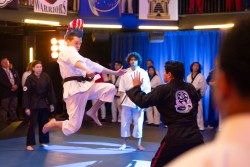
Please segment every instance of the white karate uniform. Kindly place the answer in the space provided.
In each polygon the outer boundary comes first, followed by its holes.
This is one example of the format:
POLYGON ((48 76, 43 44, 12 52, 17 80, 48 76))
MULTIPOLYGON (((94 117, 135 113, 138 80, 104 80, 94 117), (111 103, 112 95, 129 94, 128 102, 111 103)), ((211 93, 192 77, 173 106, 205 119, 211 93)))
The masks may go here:
POLYGON ((118 90, 121 77, 118 77, 116 80, 116 76, 112 75, 111 78, 112 83, 114 84, 117 90, 117 94, 115 95, 114 100, 112 103, 112 108, 111 106, 112 114, 112 122, 117 122, 117 109, 118 111, 118 122, 121 122, 121 107, 119 103, 120 103, 120 99, 119 101, 120 95, 118 90))
MULTIPOLYGON (((81 82, 74 80, 66 82, 63 85, 64 90, 63 97, 66 104, 67 112, 69 116, 68 120, 63 121, 62 125, 62 129, 63 133, 67 136, 72 134, 79 130, 81 126, 83 118, 85 111, 86 104, 88 100, 99 99, 106 102, 112 102, 116 91, 114 85, 107 83, 94 83, 98 78, 97 74, 94 79, 90 82, 87 81, 81 82)), ((76 49, 72 46, 67 46, 60 54, 57 62, 59 63, 60 71, 61 75, 63 79, 68 77, 75 76, 86 76, 86 72, 82 70, 75 67, 75 63, 79 61, 89 70, 94 72, 101 73, 104 67, 86 58, 81 56, 76 49)))
POLYGON ((139 72, 140 74, 141 80, 143 77, 143 83, 141 86, 142 91, 146 92, 144 93, 149 93, 151 90, 150 79, 149 81, 148 73, 143 69, 139 67, 137 67, 134 71, 130 68, 128 68, 127 73, 122 76, 120 81, 119 88, 119 92, 124 92, 124 96, 121 98, 124 99, 122 103, 121 126, 121 137, 129 137, 130 135, 130 125, 133 118, 134 129, 133 130, 133 137, 137 138, 141 138, 142 136, 143 125, 144 117, 144 109, 141 108, 137 106, 130 100, 128 96, 126 96, 126 90, 132 89, 133 85, 133 80, 135 72, 139 72))
MULTIPOLYGON (((153 107, 148 107, 146 112, 148 123, 148 124, 152 124, 159 125, 160 123, 160 114, 155 106, 151 106, 153 107)), ((159 75, 155 75, 151 80, 150 82, 151 84, 151 88, 153 89, 158 86, 162 84, 161 77, 160 79, 159 75)))
MULTIPOLYGON (((206 89, 206 81, 203 75, 199 73, 195 78, 193 82, 192 81, 191 74, 189 74, 187 78, 187 82, 191 83, 191 81, 194 87, 195 87, 197 91, 200 90, 200 93, 202 97, 204 96, 206 89)), ((205 129, 204 126, 203 112, 203 108, 202 99, 200 99, 198 103, 198 108, 197 119, 197 123, 200 130, 204 130, 205 129)))

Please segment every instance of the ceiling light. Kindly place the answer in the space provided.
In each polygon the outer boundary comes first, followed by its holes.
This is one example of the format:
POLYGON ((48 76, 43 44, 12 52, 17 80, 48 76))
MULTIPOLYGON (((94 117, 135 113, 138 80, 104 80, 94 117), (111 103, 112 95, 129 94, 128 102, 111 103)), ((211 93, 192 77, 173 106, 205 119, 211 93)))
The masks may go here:
POLYGON ((194 26, 194 29, 225 29, 234 27, 234 24, 232 23, 228 24, 224 24, 212 25, 200 25, 194 26))
POLYGON ((122 25, 118 25, 112 24, 114 25, 110 24, 84 24, 83 27, 86 28, 108 28, 121 29, 122 27, 122 25))
POLYGON ((58 22, 49 21, 41 20, 25 19, 24 21, 25 23, 36 24, 53 25, 51 26, 60 26, 60 23, 58 22))
POLYGON ((141 29, 145 29, 160 30, 177 30, 180 28, 177 26, 140 26, 137 28, 141 29))

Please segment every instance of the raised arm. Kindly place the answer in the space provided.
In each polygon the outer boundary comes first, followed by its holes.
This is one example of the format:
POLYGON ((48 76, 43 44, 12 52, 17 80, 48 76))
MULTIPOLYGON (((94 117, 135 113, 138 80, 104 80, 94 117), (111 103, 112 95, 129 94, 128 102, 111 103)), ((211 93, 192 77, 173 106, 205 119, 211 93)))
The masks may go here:
POLYGON ((115 76, 120 76, 126 73, 127 71, 125 68, 124 70, 122 66, 119 70, 115 71, 110 69, 104 68, 103 69, 102 73, 106 74, 117 75, 115 76))
POLYGON ((75 63, 75 67, 80 69, 83 70, 84 74, 85 72, 85 77, 91 77, 91 78, 95 76, 95 72, 90 71, 79 61, 78 61, 75 63))

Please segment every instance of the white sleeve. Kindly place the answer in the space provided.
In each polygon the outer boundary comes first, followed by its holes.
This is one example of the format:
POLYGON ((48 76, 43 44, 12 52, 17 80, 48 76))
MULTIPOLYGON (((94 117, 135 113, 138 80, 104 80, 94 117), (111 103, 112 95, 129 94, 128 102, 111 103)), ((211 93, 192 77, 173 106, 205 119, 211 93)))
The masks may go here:
POLYGON ((191 74, 189 74, 186 79, 187 82, 190 83, 191 83, 191 74))
POLYGON ((119 83, 119 87, 118 91, 121 92, 125 92, 125 83, 124 83, 126 79, 125 78, 126 73, 125 75, 124 73, 123 77, 122 75, 119 83))
POLYGON ((161 79, 160 76, 157 75, 156 80, 157 80, 156 85, 157 86, 161 85, 162 84, 163 84, 161 79))
POLYGON ((73 65, 74 66, 78 61, 82 61, 83 59, 83 58, 73 46, 71 47, 67 47, 67 50, 66 48, 64 55, 60 58, 67 62, 73 65))
POLYGON ((94 62, 87 58, 85 58, 85 62, 86 68, 90 70, 91 71, 99 73, 102 73, 104 67, 103 66, 99 64, 94 62))
POLYGON ((203 96, 204 96, 206 89, 206 83, 205 79, 203 75, 202 74, 199 80, 199 84, 198 82, 200 92, 202 97, 203 96))
POLYGON ((151 90, 151 85, 149 77, 147 72, 145 71, 141 73, 143 73, 143 78, 142 91, 146 92, 144 93, 149 93, 151 90))

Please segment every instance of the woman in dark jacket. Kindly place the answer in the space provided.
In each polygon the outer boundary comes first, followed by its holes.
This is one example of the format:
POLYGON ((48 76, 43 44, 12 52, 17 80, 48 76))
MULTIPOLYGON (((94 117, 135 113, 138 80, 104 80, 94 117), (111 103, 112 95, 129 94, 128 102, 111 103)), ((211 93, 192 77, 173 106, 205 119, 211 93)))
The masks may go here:
POLYGON ((29 124, 28 129, 26 146, 26 150, 31 151, 35 149, 32 146, 36 144, 35 137, 35 127, 37 122, 38 122, 39 130, 39 140, 40 146, 45 147, 48 142, 49 144, 49 133, 43 134, 42 131, 43 126, 49 121, 49 112, 53 112, 55 107, 56 101, 55 95, 52 83, 50 78, 46 73, 42 72, 43 67, 41 61, 37 60, 35 60, 32 64, 32 73, 31 75, 27 77, 27 79, 23 88, 23 107, 25 108, 25 112, 29 117, 29 124))

